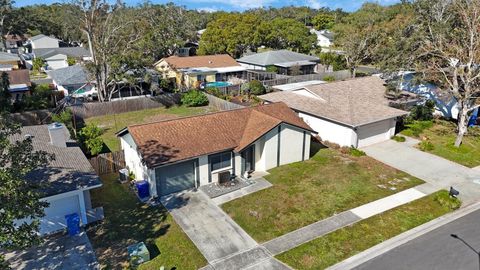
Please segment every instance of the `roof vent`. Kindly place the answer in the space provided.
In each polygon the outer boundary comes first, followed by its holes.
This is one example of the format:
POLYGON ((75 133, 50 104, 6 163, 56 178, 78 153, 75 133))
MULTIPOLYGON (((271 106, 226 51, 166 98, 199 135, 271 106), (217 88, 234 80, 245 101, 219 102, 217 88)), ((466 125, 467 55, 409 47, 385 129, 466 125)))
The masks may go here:
POLYGON ((55 146, 60 147, 66 147, 67 138, 68 138, 67 132, 66 128, 64 128, 63 124, 55 122, 49 125, 48 124, 48 128, 50 139, 50 143, 55 146))

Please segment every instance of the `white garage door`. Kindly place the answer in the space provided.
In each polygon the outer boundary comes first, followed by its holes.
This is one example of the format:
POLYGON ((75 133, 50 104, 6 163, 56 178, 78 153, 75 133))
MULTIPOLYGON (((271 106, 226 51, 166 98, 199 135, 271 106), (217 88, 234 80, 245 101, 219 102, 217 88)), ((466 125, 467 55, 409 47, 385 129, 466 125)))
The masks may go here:
POLYGON ((65 215, 76 213, 80 216, 79 196, 75 195, 55 200, 49 201, 50 205, 49 207, 45 209, 45 215, 40 221, 40 234, 46 234, 51 233, 66 228, 66 224, 65 215))
POLYGON ((390 131, 391 123, 394 124, 395 122, 390 119, 374 123, 359 127, 357 131, 358 139, 358 148, 363 147, 380 142, 390 139, 390 131))

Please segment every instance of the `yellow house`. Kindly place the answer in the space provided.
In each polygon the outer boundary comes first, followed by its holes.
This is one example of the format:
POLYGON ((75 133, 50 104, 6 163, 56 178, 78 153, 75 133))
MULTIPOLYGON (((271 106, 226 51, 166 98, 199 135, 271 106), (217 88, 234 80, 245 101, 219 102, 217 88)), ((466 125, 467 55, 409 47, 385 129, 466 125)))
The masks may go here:
POLYGON ((198 88, 202 84, 215 84, 215 82, 227 82, 231 77, 244 78, 246 68, 237 63, 232 57, 226 54, 222 54, 220 55, 192 56, 181 57, 179 56, 171 56, 160 60, 154 64, 155 68, 162 74, 164 79, 173 79, 178 87, 189 88, 198 88))
POLYGON ((11 70, 12 69, 19 69, 19 67, 21 60, 19 56, 15 54, 4 52, 0 52, 0 65, 7 66, 9 66, 11 70))

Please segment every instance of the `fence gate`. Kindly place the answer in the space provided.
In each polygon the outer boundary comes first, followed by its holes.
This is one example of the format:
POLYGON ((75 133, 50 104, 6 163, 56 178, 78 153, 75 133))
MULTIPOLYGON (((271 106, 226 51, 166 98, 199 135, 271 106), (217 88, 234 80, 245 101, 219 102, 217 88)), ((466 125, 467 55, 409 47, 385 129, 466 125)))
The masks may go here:
POLYGON ((125 168, 125 162, 124 155, 123 151, 116 151, 118 152, 104 153, 90 159, 89 160, 92 166, 98 175, 113 173, 117 173, 120 169, 125 168))

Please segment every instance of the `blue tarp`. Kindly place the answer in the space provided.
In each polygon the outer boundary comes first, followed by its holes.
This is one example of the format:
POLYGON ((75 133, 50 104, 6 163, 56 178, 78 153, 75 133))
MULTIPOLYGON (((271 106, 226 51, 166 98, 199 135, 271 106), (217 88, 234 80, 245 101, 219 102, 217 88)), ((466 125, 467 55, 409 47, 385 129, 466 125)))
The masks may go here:
POLYGON ((473 111, 468 123, 468 127, 472 127, 472 126, 476 125, 478 116, 479 109, 477 108, 473 111))

